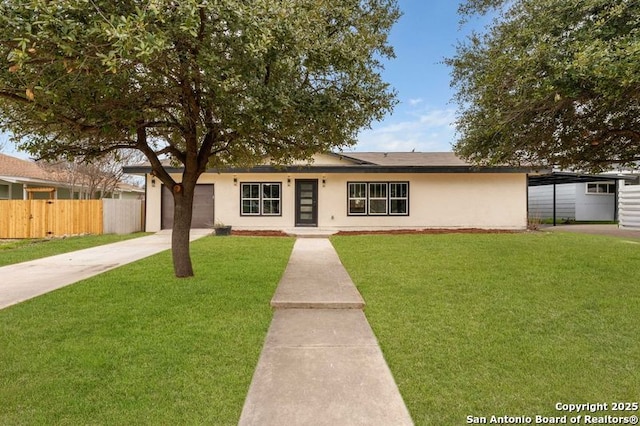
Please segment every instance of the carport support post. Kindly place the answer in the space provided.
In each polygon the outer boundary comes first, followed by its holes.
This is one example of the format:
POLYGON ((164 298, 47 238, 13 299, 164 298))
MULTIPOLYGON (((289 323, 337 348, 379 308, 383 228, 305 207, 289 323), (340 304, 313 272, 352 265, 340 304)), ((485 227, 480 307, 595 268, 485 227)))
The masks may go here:
POLYGON ((553 187, 553 226, 556 226, 556 185, 554 182, 553 187))

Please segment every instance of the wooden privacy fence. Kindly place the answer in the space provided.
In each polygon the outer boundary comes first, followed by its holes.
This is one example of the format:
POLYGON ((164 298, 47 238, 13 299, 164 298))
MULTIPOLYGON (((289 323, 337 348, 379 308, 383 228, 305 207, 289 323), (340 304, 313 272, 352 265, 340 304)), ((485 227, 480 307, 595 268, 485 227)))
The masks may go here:
POLYGON ((142 217, 142 200, 103 200, 0 200, 0 238, 16 239, 21 238, 40 238, 69 235, 115 233, 124 234, 143 230, 142 217))
POLYGON ((0 238, 41 238, 55 236, 85 234, 102 234, 103 225, 102 200, 1 200, 0 205, 0 238))

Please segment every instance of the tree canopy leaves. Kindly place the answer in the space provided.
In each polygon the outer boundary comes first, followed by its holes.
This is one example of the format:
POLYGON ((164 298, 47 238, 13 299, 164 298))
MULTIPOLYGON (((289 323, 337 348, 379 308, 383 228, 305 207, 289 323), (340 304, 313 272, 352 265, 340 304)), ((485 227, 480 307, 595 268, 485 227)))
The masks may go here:
POLYGON ((393 0, 285 1, 200 0, 108 1, 104 0, 18 1, 0 1, 0 56, 6 61, 0 70, 0 115, 3 127, 22 138, 24 148, 43 157, 82 154, 95 155, 119 146, 141 148, 138 132, 144 130, 153 150, 145 149, 147 155, 168 154, 182 163, 195 146, 215 164, 233 164, 259 161, 267 154, 279 162, 307 156, 316 151, 352 144, 358 130, 391 110, 394 92, 379 78, 380 57, 393 55, 385 36, 399 14, 393 0))
MULTIPOLYGON (((173 243, 187 250, 194 187, 199 176, 209 167, 254 165, 268 158, 279 164, 310 158, 313 154, 352 145, 359 130, 389 112, 395 103, 395 92, 380 78, 381 58, 394 56, 386 36, 399 15, 395 0, 121 0, 0 0, 0 128, 11 132, 30 153, 45 159, 82 156, 90 158, 123 148, 134 148, 146 154, 157 177, 174 192, 175 208, 173 243), (179 183, 165 171, 161 160, 166 157, 185 168, 179 183)), ((190 263, 178 276, 192 276, 190 263)))
POLYGON ((478 163, 532 163, 595 171, 615 166, 635 166, 640 157, 640 0, 521 0, 510 2, 499 0, 471 0, 461 7, 462 13, 483 12, 498 7, 498 16, 485 34, 474 34, 465 42, 459 45, 455 57, 446 60, 452 68, 452 82, 460 108, 457 126, 460 136, 455 148, 457 153, 478 163))

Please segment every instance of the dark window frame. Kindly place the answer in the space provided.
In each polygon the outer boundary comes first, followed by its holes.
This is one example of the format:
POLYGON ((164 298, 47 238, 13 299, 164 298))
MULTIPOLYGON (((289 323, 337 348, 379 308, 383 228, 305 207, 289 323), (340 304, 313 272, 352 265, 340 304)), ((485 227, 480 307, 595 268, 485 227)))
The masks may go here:
POLYGON ((410 185, 409 181, 347 181, 347 200, 346 204, 347 210, 347 216, 353 217, 364 216, 377 217, 400 216, 410 216, 410 185), (384 213, 371 212, 371 200, 380 200, 384 198, 386 201, 386 209, 384 213), (403 213, 393 213, 391 208, 393 200, 405 200, 406 204, 406 211, 403 213), (406 185, 406 197, 391 196, 391 185, 406 185), (385 197, 371 197, 371 185, 385 185, 385 197), (351 212, 351 201, 364 200, 364 212, 351 212), (364 196, 356 196, 352 197, 351 185, 365 185, 364 196))
POLYGON ((283 182, 259 182, 251 181, 249 182, 240 182, 240 216, 253 217, 277 217, 282 216, 282 194, 283 182), (258 213, 245 213, 244 208, 244 200, 257 200, 258 204, 258 213), (264 187, 268 185, 278 185, 278 198, 264 197, 264 187), (273 201, 277 199, 278 205, 278 213, 264 213, 264 201, 273 201), (258 197, 249 197, 245 198, 244 195, 243 190, 246 185, 258 186, 258 197))

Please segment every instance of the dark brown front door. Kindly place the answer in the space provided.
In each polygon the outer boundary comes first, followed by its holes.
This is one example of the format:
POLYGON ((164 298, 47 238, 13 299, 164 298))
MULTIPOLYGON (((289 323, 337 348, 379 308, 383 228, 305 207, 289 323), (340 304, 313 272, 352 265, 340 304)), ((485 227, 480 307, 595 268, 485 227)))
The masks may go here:
POLYGON ((318 209, 318 180, 308 180, 295 180, 296 200, 295 226, 317 227, 318 209))

